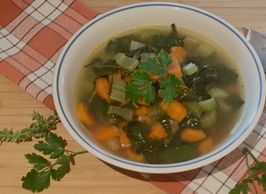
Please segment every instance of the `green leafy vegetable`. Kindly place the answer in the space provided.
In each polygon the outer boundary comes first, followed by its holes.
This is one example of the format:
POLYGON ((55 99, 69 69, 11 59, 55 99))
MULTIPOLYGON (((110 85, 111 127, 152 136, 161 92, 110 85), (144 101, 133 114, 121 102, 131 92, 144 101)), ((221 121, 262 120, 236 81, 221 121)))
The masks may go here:
POLYGON ((169 103, 172 102, 173 99, 177 97, 177 86, 181 84, 181 82, 175 75, 171 74, 169 74, 168 77, 164 78, 163 76, 160 80, 160 89, 159 96, 163 99, 165 103, 169 103))
POLYGON ((155 87, 153 86, 153 82, 150 76, 151 72, 152 73, 159 76, 160 84, 160 90, 159 95, 165 102, 170 103, 177 95, 177 86, 183 83, 174 75, 167 73, 167 67, 172 61, 170 56, 165 50, 161 50, 156 57, 147 58, 144 62, 139 65, 140 70, 135 72, 131 73, 133 81, 133 83, 129 83, 126 87, 126 96, 130 101, 136 102, 143 96, 146 103, 152 103, 155 98, 155 87), (136 90, 136 94, 134 94, 134 89, 136 90))
POLYGON ((22 182, 22 187, 30 191, 35 192, 40 192, 46 189, 50 186, 51 178, 56 181, 60 181, 64 176, 64 175, 70 171, 70 166, 75 164, 74 157, 80 154, 87 153, 87 151, 75 152, 66 149, 67 144, 66 140, 52 132, 50 132, 56 129, 56 125, 60 122, 59 118, 56 112, 52 115, 46 118, 37 112, 33 112, 32 117, 33 123, 28 127, 16 132, 8 129, 4 129, 0 131, 0 139, 1 143, 6 142, 20 143, 25 142, 31 141, 35 138, 44 138, 44 141, 40 141, 33 146, 38 151, 42 152, 43 155, 32 153, 24 154, 29 163, 32 164, 32 168, 26 175, 21 178, 22 182))
POLYGON ((143 95, 145 102, 149 103, 153 102, 155 95, 155 89, 153 85, 152 86, 152 81, 149 74, 147 72, 143 71, 137 71, 130 74, 132 75, 133 83, 128 83, 125 88, 126 90, 126 98, 134 102, 135 102, 139 101, 142 95, 143 95))
POLYGON ((243 152, 247 161, 248 171, 248 177, 244 179, 240 182, 236 184, 234 188, 228 193, 231 194, 241 194, 241 193, 245 194, 249 192, 250 190, 250 186, 251 184, 254 188, 256 194, 259 194, 254 183, 257 182, 258 185, 262 186, 264 192, 266 192, 266 162, 258 161, 254 155, 246 148, 244 148, 243 152), (251 166, 249 166, 248 160, 248 156, 251 156, 254 161, 254 164, 251 166))
POLYGON ((126 98, 131 100, 133 102, 138 102, 141 97, 142 92, 140 87, 137 85, 133 83, 127 83, 126 87, 125 85, 126 94, 126 98))
POLYGON ((13 130, 5 129, 0 130, 0 143, 7 142, 21 143, 33 140, 33 138, 39 138, 43 137, 52 130, 56 130, 56 125, 60 122, 57 113, 55 113, 47 118, 45 118, 37 112, 33 112, 32 117, 32 119, 33 123, 29 126, 25 128, 15 132, 13 130))

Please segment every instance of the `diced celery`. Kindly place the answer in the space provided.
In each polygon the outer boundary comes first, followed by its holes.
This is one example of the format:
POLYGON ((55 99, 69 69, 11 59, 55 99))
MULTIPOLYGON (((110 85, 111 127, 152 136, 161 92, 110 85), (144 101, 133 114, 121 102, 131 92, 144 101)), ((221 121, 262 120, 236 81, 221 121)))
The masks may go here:
POLYGON ((190 76, 198 72, 198 66, 193 63, 190 63, 184 66, 183 67, 182 69, 185 75, 190 76))
POLYGON ((114 77, 113 80, 111 92, 110 96, 112 100, 123 103, 125 103, 126 99, 125 101, 125 85, 126 85, 125 81, 117 77, 114 77))
POLYGON ((156 58, 156 54, 154 53, 143 53, 139 56, 141 56, 141 62, 145 62, 147 59, 152 58, 156 58))
POLYGON ((147 46, 145 44, 137 41, 131 40, 130 45, 130 49, 131 51, 134 50, 147 46))
POLYGON ((139 63, 139 61, 138 60, 127 56, 123 53, 118 53, 115 57, 116 63, 123 68, 131 72, 132 71, 136 68, 139 63))

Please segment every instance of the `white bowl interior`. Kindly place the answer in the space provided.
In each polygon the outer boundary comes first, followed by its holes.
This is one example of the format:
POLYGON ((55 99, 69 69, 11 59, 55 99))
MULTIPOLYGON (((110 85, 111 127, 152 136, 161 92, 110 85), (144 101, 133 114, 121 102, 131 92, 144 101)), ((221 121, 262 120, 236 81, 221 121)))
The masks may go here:
MULTIPOLYGON (((84 146, 91 151, 98 157, 111 163, 128 169, 145 172, 174 172, 199 167, 199 162, 186 167, 186 162, 178 167, 170 167, 163 170, 154 169, 143 166, 139 167, 129 166, 132 164, 122 164, 126 160, 122 159, 113 161, 108 157, 102 155, 87 145, 86 141, 90 143, 95 142, 85 131, 83 125, 79 122, 74 113, 74 103, 75 101, 73 93, 77 76, 84 61, 97 46, 104 41, 117 34, 127 30, 143 26, 164 25, 169 25, 174 22, 177 26, 180 26, 198 32, 211 39, 228 52, 237 64, 239 64, 244 83, 245 91, 245 103, 243 113, 238 124, 232 132, 232 134, 222 145, 212 152, 207 155, 200 158, 201 161, 200 166, 209 163, 205 159, 211 156, 212 161, 216 160, 227 152, 233 150, 225 147, 232 143, 239 144, 238 142, 243 141, 251 130, 254 125, 254 120, 258 119, 261 110, 259 106, 263 106, 261 98, 264 98, 264 77, 262 81, 262 70, 257 57, 254 53, 253 49, 248 46, 230 26, 209 13, 187 6, 170 4, 161 4, 162 6, 133 6, 126 8, 122 8, 107 14, 98 16, 96 19, 86 25, 70 40, 58 61, 56 72, 56 78, 55 82, 56 86, 54 94, 58 94, 55 98, 58 112, 63 118, 64 123, 72 135, 84 146), (69 122, 77 132, 73 132, 73 129, 69 129, 69 122), (60 107, 58 101, 60 97, 60 107)), ((105 154, 110 155, 106 151, 94 145, 105 154)))

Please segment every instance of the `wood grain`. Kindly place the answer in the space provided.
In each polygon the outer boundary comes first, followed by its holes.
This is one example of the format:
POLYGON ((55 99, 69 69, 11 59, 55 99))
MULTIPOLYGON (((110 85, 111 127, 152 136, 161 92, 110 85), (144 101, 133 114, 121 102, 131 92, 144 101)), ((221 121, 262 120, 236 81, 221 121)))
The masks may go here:
MULTIPOLYGON (((72 193, 83 194, 87 193, 94 194, 125 194, 123 193, 132 194, 138 193, 147 194, 158 194, 165 193, 144 180, 137 178, 136 174, 109 166, 96 158, 90 154, 86 154, 79 157, 76 162, 77 164, 65 178, 60 182, 52 182, 52 187, 44 192, 44 194, 74 194, 72 193)), ((184 3, 205 9, 225 19, 237 27, 248 26, 265 33, 266 35, 266 0, 230 0, 189 0, 185 1, 172 1, 175 2, 184 3)), ((36 110, 45 115, 53 113, 32 97, 27 94, 17 86, 2 76, 0 74, 0 128, 7 127, 12 127, 14 130, 22 128, 31 123, 31 111, 36 110)), ((20 178, 30 169, 30 165, 25 161, 24 154, 33 151, 32 142, 21 145, 6 144, 0 145, 0 194, 25 194, 29 193, 21 188, 21 183, 20 178)), ((144 2, 139 0, 114 0, 110 1, 102 0, 82 0, 89 6, 93 7, 99 12, 104 12, 117 7, 133 3, 144 2)), ((69 147, 74 150, 83 150, 70 136, 66 131, 63 126, 59 126, 58 133, 65 137, 69 143, 69 147)))

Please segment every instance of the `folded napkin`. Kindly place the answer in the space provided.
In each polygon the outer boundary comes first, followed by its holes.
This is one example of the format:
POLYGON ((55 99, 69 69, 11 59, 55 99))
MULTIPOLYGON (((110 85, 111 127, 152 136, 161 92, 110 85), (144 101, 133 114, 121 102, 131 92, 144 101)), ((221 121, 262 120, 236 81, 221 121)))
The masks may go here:
MULTIPOLYGON (((60 51, 66 42, 72 35, 76 31, 84 24, 91 19, 96 16, 96 12, 92 9, 82 4, 80 1, 68 0, 0 0, 0 73, 16 83, 30 94, 50 108, 54 110, 54 105, 52 99, 52 93, 53 69, 60 51)), ((266 128, 265 124, 266 118, 265 110, 259 122, 250 136, 241 146, 222 159, 200 169, 193 170, 188 172, 163 175, 156 175, 142 174, 148 181, 171 194, 186 193, 198 193, 202 194, 215 193, 226 194, 240 180, 245 176, 247 169, 241 149, 247 146, 258 159, 266 161, 266 128)))

